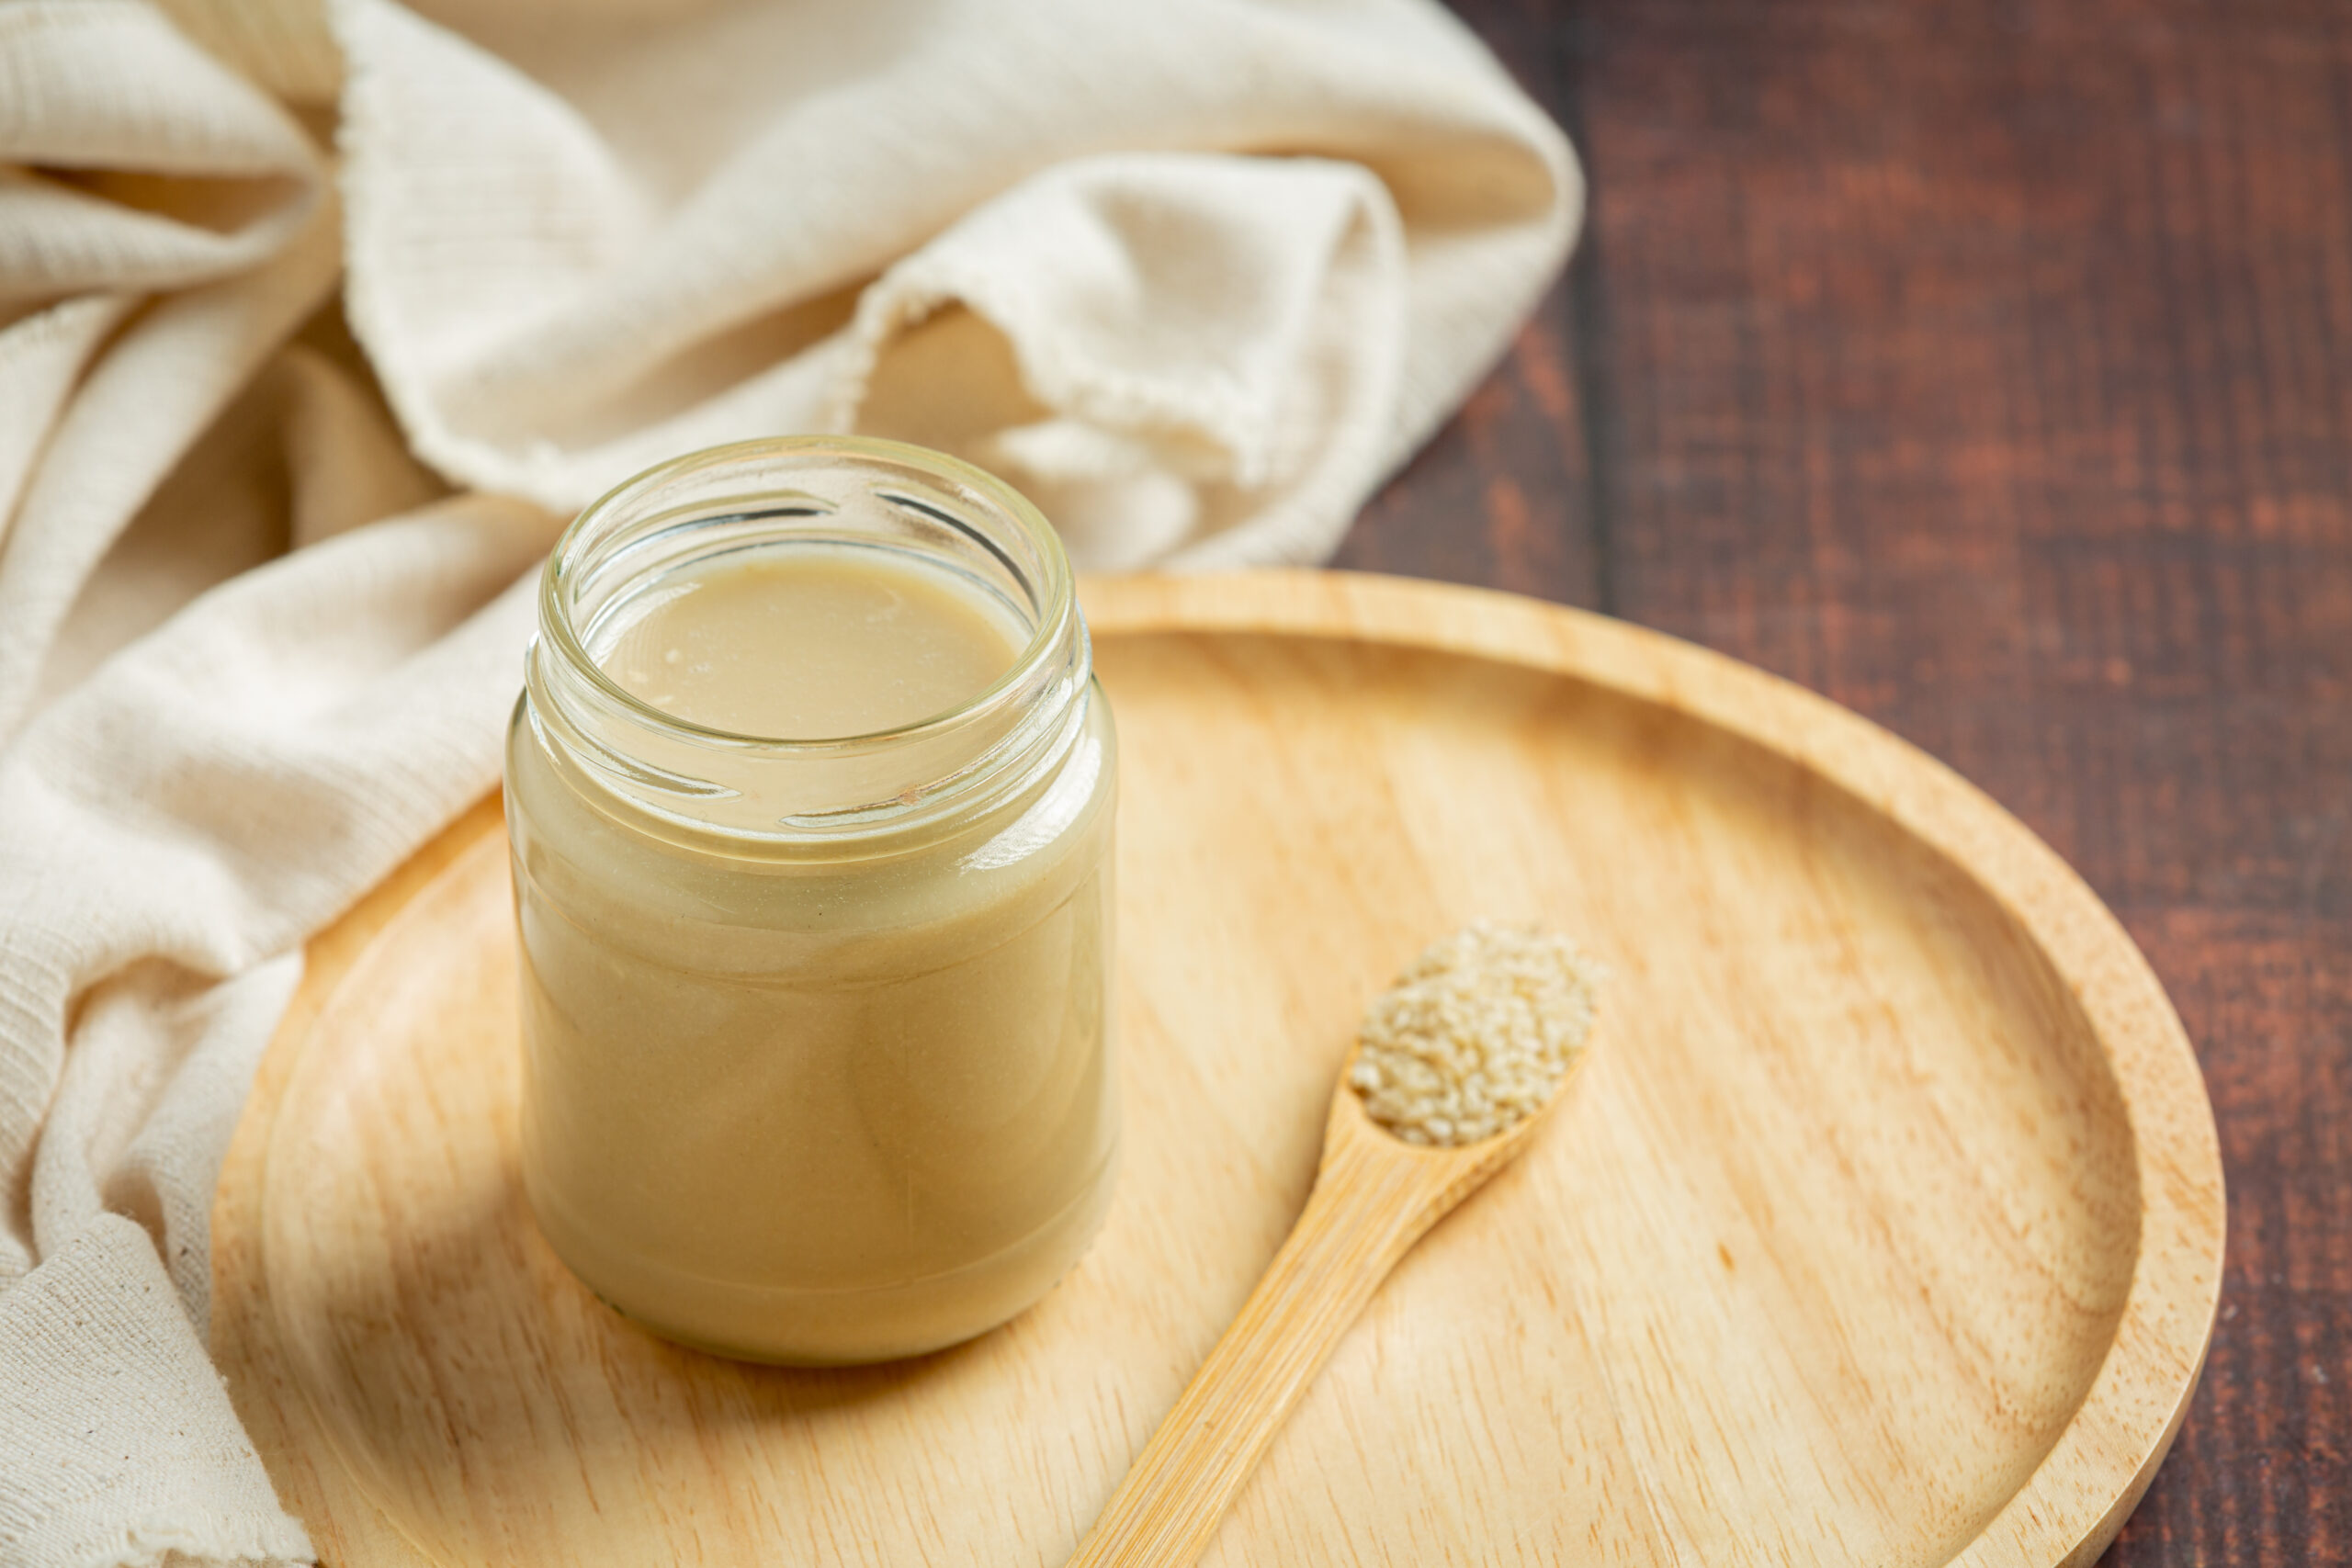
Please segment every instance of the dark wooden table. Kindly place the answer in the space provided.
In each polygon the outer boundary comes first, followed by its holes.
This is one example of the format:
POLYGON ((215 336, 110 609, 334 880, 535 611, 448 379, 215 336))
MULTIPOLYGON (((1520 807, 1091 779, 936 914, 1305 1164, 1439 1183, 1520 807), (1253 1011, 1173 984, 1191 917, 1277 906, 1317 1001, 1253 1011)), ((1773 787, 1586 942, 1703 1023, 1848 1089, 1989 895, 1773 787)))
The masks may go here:
POLYGON ((1576 263, 1466 411, 1374 502, 1338 564, 1503 587, 1602 610, 1733 654, 1826 693, 1941 757, 2003 801, 2080 869, 2147 952, 2197 1043, 2217 1114, 2230 1189, 2222 1309, 2201 1385, 2174 1453, 2105 1562, 2119 1564, 2352 1563, 2352 6, 2318 0, 1620 0, 1611 5, 1458 0, 1464 17, 1577 141, 1592 189, 1576 263))

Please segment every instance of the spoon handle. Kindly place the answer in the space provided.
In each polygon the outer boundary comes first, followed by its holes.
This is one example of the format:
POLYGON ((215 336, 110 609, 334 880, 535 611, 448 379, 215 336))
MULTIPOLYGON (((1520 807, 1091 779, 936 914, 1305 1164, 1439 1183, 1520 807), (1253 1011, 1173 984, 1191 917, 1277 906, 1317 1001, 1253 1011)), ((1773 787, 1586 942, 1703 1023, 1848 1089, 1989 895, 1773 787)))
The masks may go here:
POLYGON ((1366 1128, 1360 1117, 1336 1114, 1315 1186, 1298 1221, 1248 1301, 1162 1423, 1071 1560, 1071 1568, 1183 1567, 1195 1560, 1283 1423, 1387 1274, 1430 1225, 1476 1184, 1366 1128))

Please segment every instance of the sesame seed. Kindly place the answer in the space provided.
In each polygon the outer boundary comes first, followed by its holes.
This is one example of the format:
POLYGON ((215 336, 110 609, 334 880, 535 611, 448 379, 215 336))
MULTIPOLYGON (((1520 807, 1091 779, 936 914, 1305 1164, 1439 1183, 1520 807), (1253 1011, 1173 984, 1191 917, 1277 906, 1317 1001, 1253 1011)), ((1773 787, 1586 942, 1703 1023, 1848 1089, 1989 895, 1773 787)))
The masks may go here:
POLYGON ((1566 939, 1533 927, 1474 923, 1427 949, 1366 1011, 1359 1034, 1358 1058, 1347 1077, 1373 1120, 1403 1141, 1419 1146, 1464 1146, 1497 1135, 1540 1110, 1580 1055, 1593 1019, 1595 990, 1603 971, 1566 939))

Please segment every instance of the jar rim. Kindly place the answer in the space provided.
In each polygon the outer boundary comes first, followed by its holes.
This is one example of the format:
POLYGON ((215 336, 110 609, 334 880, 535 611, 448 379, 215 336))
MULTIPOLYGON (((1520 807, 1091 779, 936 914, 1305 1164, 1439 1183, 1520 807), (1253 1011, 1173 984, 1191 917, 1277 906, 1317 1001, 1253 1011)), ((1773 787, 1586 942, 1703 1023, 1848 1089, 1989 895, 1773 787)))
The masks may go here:
MULTIPOLYGON (((831 755, 920 739, 951 730, 1035 678, 1064 641, 1076 609, 1075 576, 1058 534, 1027 497, 998 477, 960 458, 912 444, 870 436, 803 434, 759 438, 696 449, 637 472, 583 507, 558 537, 541 574, 537 613, 541 635, 552 638, 566 665, 640 725, 722 750, 768 755, 831 755), (845 736, 811 739, 752 735, 704 725, 654 705, 617 682, 588 651, 564 595, 594 545, 593 531, 624 506, 653 497, 684 477, 736 463, 778 458, 838 459, 899 468, 964 491, 1012 522, 1035 548, 1044 581, 1035 585, 1036 620, 1026 644, 996 681, 948 709, 899 726, 845 736)), ((1027 586, 1028 573, 985 539, 979 541, 1027 586)))

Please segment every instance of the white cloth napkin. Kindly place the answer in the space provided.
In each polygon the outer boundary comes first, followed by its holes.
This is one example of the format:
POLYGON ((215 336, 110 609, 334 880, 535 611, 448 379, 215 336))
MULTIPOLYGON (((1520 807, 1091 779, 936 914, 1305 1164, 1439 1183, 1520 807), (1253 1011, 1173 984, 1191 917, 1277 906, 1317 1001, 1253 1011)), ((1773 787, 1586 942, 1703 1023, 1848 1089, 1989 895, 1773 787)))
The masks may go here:
POLYGON ((532 569, 565 514, 642 465, 700 445, 786 431, 865 430, 970 456, 1035 496, 1086 568, 1319 560, 1362 502, 1483 373, 1559 265, 1580 216, 1581 183, 1564 139, 1462 28, 1426 0, 19 0, 0 6, 0 1563, 34 1565, 307 1560, 205 1354, 210 1191, 259 1054, 300 976, 300 944, 496 780, 502 720, 518 685, 532 569))

